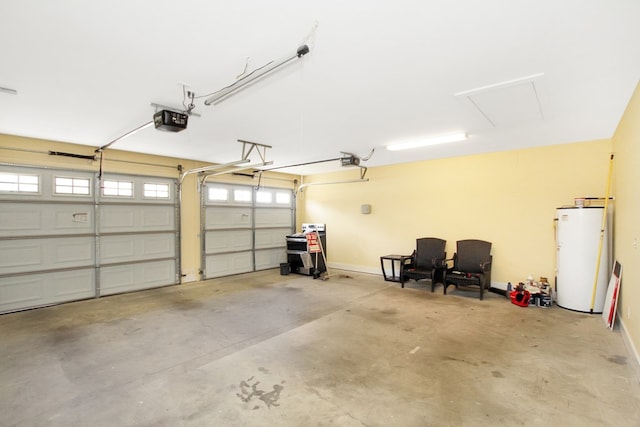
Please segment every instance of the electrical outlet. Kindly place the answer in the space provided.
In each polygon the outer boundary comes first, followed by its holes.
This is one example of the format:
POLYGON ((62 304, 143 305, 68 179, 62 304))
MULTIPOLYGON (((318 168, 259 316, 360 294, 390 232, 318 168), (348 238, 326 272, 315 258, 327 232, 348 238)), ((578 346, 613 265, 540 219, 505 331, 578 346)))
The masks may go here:
POLYGON ((638 249, 638 243, 637 238, 634 238, 632 244, 633 249, 638 249))

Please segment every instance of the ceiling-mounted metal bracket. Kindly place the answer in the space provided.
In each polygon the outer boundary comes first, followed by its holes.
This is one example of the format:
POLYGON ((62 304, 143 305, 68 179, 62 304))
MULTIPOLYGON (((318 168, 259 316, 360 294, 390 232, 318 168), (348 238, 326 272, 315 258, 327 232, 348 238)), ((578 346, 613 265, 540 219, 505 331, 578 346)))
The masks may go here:
POLYGON ((367 167, 360 166, 360 179, 363 180, 364 180, 367 171, 367 167))
POLYGON ((253 150, 255 149, 263 163, 267 162, 266 161, 266 151, 268 148, 272 148, 272 146, 264 144, 261 144, 249 141, 238 139, 237 141, 243 144, 242 151, 242 158, 243 160, 247 159, 253 150))

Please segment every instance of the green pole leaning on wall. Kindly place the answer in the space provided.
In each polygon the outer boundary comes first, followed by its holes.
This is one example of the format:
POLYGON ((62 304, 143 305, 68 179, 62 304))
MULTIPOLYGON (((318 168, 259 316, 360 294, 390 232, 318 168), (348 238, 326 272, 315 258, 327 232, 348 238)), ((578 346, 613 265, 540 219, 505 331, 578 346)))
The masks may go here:
POLYGON ((601 226, 597 260, 593 287, 590 308, 590 313, 593 313, 598 282, 599 272, 602 253, 603 244, 605 229, 607 222, 607 215, 610 192, 614 158, 614 154, 610 154, 609 168, 607 182, 605 199, 601 226))

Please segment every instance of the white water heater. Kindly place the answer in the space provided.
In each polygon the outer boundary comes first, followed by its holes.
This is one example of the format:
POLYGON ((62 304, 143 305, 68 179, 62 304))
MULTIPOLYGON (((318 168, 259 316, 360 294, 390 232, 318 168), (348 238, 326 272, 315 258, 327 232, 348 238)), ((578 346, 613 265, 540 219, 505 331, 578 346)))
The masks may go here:
MULTIPOLYGON (((596 272, 596 266, 601 236, 604 208, 596 206, 592 207, 572 207, 558 208, 556 216, 557 272, 556 290, 557 305, 563 308, 583 312, 591 312, 591 304, 596 272)), ((602 313, 608 283, 611 272, 611 263, 609 235, 607 224, 602 237, 602 249, 594 302, 593 307, 593 313, 602 313)))

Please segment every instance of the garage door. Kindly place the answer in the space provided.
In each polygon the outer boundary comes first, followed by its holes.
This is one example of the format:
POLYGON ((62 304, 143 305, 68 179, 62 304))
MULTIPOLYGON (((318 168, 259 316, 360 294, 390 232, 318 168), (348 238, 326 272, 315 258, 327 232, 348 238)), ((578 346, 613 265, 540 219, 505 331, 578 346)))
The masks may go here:
POLYGON ((203 245, 202 274, 203 278, 210 278, 255 271, 278 267, 281 262, 286 262, 286 235, 291 233, 295 225, 294 199, 292 190, 216 183, 207 183, 203 190, 201 235, 204 236, 203 245))
POLYGON ((178 206, 176 202, 176 183, 173 179, 149 177, 107 174, 103 177, 98 206, 97 236, 98 282, 99 295, 105 295, 126 292, 179 283, 178 246, 179 242, 178 223, 178 206))
POLYGON ((177 210, 174 181, 170 179, 114 176, 105 178, 105 189, 97 188, 95 175, 90 172, 6 166, 0 166, 0 312, 7 312, 151 287, 178 283, 177 210))

